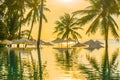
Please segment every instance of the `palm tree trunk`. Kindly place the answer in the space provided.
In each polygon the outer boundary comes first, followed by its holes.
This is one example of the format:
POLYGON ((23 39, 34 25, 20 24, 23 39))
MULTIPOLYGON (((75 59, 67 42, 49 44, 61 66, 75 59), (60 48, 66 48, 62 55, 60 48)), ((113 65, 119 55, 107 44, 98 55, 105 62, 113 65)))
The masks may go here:
POLYGON ((67 37, 67 50, 69 48, 68 41, 68 34, 67 37))
POLYGON ((41 0, 40 13, 40 20, 39 25, 38 38, 37 45, 38 55, 38 59, 39 63, 38 61, 39 65, 39 70, 40 80, 42 80, 42 64, 41 57, 40 48, 38 48, 42 46, 39 46, 40 44, 41 33, 42 27, 42 22, 43 10, 43 0, 41 0))
MULTIPOLYGON (((18 39, 22 38, 21 37, 21 24, 20 22, 19 32, 18 39)), ((18 49, 19 48, 19 44, 17 44, 18 49)))

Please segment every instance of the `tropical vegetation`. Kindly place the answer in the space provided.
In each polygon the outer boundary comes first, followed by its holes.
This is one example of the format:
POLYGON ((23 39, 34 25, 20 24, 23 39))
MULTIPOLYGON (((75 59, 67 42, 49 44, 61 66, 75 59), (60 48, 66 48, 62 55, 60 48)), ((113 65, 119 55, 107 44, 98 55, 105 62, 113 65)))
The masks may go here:
POLYGON ((120 1, 118 0, 88 0, 90 3, 90 7, 89 5, 86 9, 82 10, 79 10, 73 13, 73 14, 77 15, 80 14, 81 18, 80 17, 78 21, 79 25, 81 25, 82 26, 88 23, 89 22, 91 23, 86 33, 87 34, 93 34, 97 32, 99 28, 101 30, 101 34, 105 36, 104 37, 106 45, 107 47, 108 42, 109 32, 111 32, 114 37, 118 39, 119 37, 117 30, 119 29, 118 25, 113 17, 118 16, 120 12, 120 7, 119 5, 120 1))
MULTIPOLYGON (((0 34, 1 32, 0 36, 0 40, 9 39, 7 40, 19 39, 24 37, 30 39, 28 38, 32 38, 31 35, 32 30, 33 26, 33 25, 35 22, 39 22, 40 12, 40 5, 41 0, 31 0, 33 1, 27 0, 21 0, 23 1, 15 0, 4 0, 0 1, 0 34), (22 27, 25 27, 28 22, 31 26, 31 29, 29 30, 22 30, 22 27), (26 36, 28 37, 25 37, 26 36)), ((43 18, 47 23, 47 19, 43 13, 43 18)), ((44 10, 49 11, 50 11, 49 9, 45 7, 45 4, 44 6, 44 10)))
MULTIPOLYGON (((31 63, 29 64, 24 61, 22 63, 21 53, 15 54, 19 51, 16 51, 12 49, 10 49, 4 52, 1 48, 0 51, 0 61, 3 63, 0 63, 0 72, 5 71, 7 72, 0 73, 2 76, 7 75, 7 78, 14 79, 21 78, 22 80, 25 71, 24 66, 33 71, 32 72, 31 74, 29 70, 28 71, 30 75, 29 77, 34 76, 34 79, 38 79, 38 77, 42 80, 44 75, 43 76, 44 72, 42 71, 46 69, 46 62, 45 65, 42 65, 41 50, 40 46, 41 47, 40 43, 41 37, 43 18, 47 23, 47 19, 44 13, 44 11, 51 11, 43 4, 47 1, 43 0, 1 0, 0 3, 0 40, 2 40, 9 39, 7 40, 19 39, 23 38, 32 39, 31 33, 35 23, 38 22, 39 24, 38 32, 37 49, 37 55, 38 59, 35 61, 39 63, 37 65, 34 60, 30 50, 30 54, 31 63), (26 26, 27 24, 30 26, 30 30, 22 30, 22 27, 26 26)), ((119 16, 120 12, 120 1, 118 0, 86 0, 90 2, 90 6, 83 10, 80 10, 73 12, 73 14, 66 13, 62 16, 54 23, 56 24, 55 28, 54 33, 56 33, 58 38, 59 37, 67 41, 70 38, 74 39, 77 41, 82 37, 80 33, 80 29, 82 29, 82 26, 88 23, 90 23, 90 25, 88 29, 87 30, 86 34, 95 34, 98 30, 99 29, 101 30, 101 34, 104 36, 105 40, 105 51, 102 61, 101 59, 101 64, 98 64, 97 60, 93 57, 87 56, 87 60, 90 65, 88 66, 81 64, 79 65, 79 69, 83 71, 82 72, 86 74, 88 79, 95 80, 99 78, 101 80, 113 80, 113 76, 115 79, 118 65, 117 58, 118 60, 118 51, 113 54, 111 58, 109 57, 108 46, 109 33, 110 33, 117 39, 119 39, 119 36, 118 31, 119 27, 117 23, 114 18, 115 17, 119 16), (80 14, 80 18, 78 18, 79 13, 80 14)), ((77 60, 79 56, 77 50, 73 49, 73 52, 68 49, 64 51, 62 50, 63 54, 56 54, 57 60, 59 64, 64 66, 66 70, 71 71, 74 66, 74 64, 78 64, 80 60, 79 61, 77 60)), ((0 47, 4 47, 6 45, 1 43, 0 42, 0 47)))
POLYGON ((77 18, 73 15, 71 15, 67 13, 64 14, 64 15, 59 18, 60 19, 55 22, 56 25, 54 33, 57 33, 57 36, 63 38, 61 39, 66 39, 67 41, 67 39, 72 37, 74 39, 78 41, 78 38, 82 38, 83 37, 79 34, 78 29, 83 29, 81 27, 77 26, 77 18))

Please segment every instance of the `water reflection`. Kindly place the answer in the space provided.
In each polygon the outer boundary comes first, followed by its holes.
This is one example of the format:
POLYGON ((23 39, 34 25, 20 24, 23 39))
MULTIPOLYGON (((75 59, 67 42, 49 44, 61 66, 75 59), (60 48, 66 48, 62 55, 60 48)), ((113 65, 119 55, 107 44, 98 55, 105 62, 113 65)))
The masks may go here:
MULTIPOLYGON (((104 54, 98 53, 99 54, 104 55, 101 57, 97 58, 97 57, 92 55, 91 57, 92 52, 88 54, 83 52, 81 48, 65 49, 62 50, 61 48, 59 49, 57 49, 56 56, 56 61, 58 66, 62 68, 61 69, 65 72, 63 77, 65 77, 62 79, 66 79, 70 78, 72 80, 80 79, 83 80, 118 80, 120 79, 119 64, 119 57, 118 59, 119 53, 119 49, 118 49, 112 53, 112 56, 110 52, 108 55, 108 48, 105 48, 105 50, 104 54), (85 58, 87 59, 84 59, 83 53, 85 55, 86 55, 85 58), (83 62, 80 60, 84 60, 83 62), (81 57, 79 56, 82 55, 81 57), (81 54, 82 52, 83 54, 81 54)), ((95 54, 97 54, 96 52, 95 54)))
POLYGON ((78 73, 78 65, 79 57, 78 56, 79 54, 78 53, 82 50, 80 48, 66 49, 65 49, 59 48, 61 49, 57 49, 56 54, 56 58, 57 66, 61 67, 62 70, 64 70, 64 74, 63 72, 64 76, 63 75, 61 80, 76 80, 77 78, 81 79, 79 78, 83 79, 81 77, 77 77, 79 76, 78 73))
MULTIPOLYGON (((0 50, 0 80, 2 79, 3 80, 40 80, 39 71, 39 65, 38 62, 37 64, 38 60, 37 58, 36 60, 32 54, 32 50, 18 49, 4 49, 0 50)), ((47 68, 46 63, 43 63, 42 67, 43 67, 42 71, 44 71, 43 74, 43 80, 46 80, 48 76, 48 72, 47 74, 46 70, 47 72, 46 68, 46 66, 47 68)))
MULTIPOLYGON (((67 49, 65 48, 61 48, 53 49, 53 47, 43 47, 41 50, 42 63, 41 68, 42 66, 42 80, 119 80, 120 76, 120 71, 119 73, 120 67, 119 60, 119 51, 118 49, 112 53, 107 54, 109 53, 108 52, 107 48, 98 50, 97 49, 92 52, 90 52, 83 48, 71 48, 67 49)), ((39 60, 39 56, 37 52, 37 49, 22 49, 18 48, 20 49, 0 49, 0 80, 40 80, 40 71, 39 66, 40 68, 39 60)))
POLYGON ((111 59, 109 56, 107 52, 105 50, 105 52, 101 60, 101 63, 98 63, 98 60, 94 57, 92 56, 91 58, 90 55, 87 55, 86 57, 88 61, 88 64, 87 65, 83 64, 81 64, 79 65, 79 69, 82 70, 82 73, 86 74, 88 80, 119 80, 120 78, 120 74, 118 69, 118 65, 119 63, 118 58, 119 50, 117 49, 113 54, 111 57, 111 59))
POLYGON ((66 68, 69 72, 71 65, 71 59, 70 54, 68 49, 63 50, 59 49, 58 48, 58 53, 56 53, 56 59, 58 63, 58 65, 60 65, 62 68, 66 70, 66 68), (63 66, 61 66, 61 65, 62 65, 63 66))

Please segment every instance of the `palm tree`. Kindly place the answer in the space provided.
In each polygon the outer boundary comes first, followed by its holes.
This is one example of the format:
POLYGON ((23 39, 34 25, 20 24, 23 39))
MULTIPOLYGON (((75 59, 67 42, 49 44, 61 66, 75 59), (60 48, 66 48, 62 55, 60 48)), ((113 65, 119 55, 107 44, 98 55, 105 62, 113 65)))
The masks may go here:
POLYGON ((42 70, 42 63, 41 59, 40 46, 41 46, 40 43, 41 38, 42 24, 43 12, 43 8, 44 0, 41 0, 40 4, 41 2, 40 9, 40 13, 39 11, 40 16, 39 25, 38 35, 37 46, 38 58, 39 64, 39 68, 40 80, 42 80, 42 73, 43 75, 42 70))
MULTIPOLYGON (((29 13, 27 14, 26 21, 29 23, 27 24, 31 24, 30 32, 28 36, 28 40, 29 39, 33 28, 34 23, 38 21, 39 21, 40 13, 39 15, 40 9, 39 10, 40 6, 40 0, 32 0, 34 1, 30 1, 26 2, 29 4, 27 4, 30 9, 29 13)), ((44 6, 43 9, 46 11, 51 11, 49 9, 44 6)), ((43 18, 47 23, 47 19, 43 13, 43 18)))
POLYGON ((93 34, 97 32, 95 31, 97 31, 99 27, 101 30, 102 35, 104 35, 105 41, 105 45, 108 46, 107 43, 108 45, 108 35, 110 30, 112 34, 115 38, 117 38, 118 40, 119 36, 117 32, 118 28, 119 28, 116 22, 113 17, 115 16, 113 15, 119 15, 119 8, 120 10, 119 5, 118 7, 120 1, 116 0, 87 0, 89 1, 91 5, 89 6, 84 10, 80 10, 73 13, 74 14, 79 14, 83 15, 79 20, 78 22, 81 26, 87 24, 88 22, 92 22, 91 23, 86 33, 87 34, 91 34, 89 33, 93 34))
POLYGON ((25 6, 26 0, 20 0, 22 1, 16 0, 11 0, 7 1, 9 0, 4 0, 2 4, 4 9, 4 14, 5 14, 4 18, 9 31, 9 37, 10 35, 9 39, 13 39, 15 35, 16 36, 18 34, 20 35, 16 37, 20 38, 21 28, 21 27, 23 23, 23 20, 26 6, 25 8, 25 6))
POLYGON ((81 28, 75 25, 77 25, 77 18, 73 15, 71 16, 70 14, 66 13, 65 12, 64 16, 61 16, 59 21, 58 19, 56 22, 57 27, 56 25, 54 33, 57 33, 57 36, 62 36, 62 39, 64 39, 68 40, 68 38, 72 37, 78 41, 78 37, 81 38, 82 38, 81 35, 76 31, 79 29, 83 29, 81 28))

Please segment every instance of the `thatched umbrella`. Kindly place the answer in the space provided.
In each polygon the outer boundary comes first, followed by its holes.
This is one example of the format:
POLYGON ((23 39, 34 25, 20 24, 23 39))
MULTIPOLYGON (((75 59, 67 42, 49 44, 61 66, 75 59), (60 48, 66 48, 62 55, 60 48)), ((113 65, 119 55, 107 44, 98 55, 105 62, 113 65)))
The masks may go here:
POLYGON ((103 44, 103 43, 97 40, 96 39, 95 43, 102 44, 103 44))
MULTIPOLYGON (((41 40, 40 39, 40 44, 43 45, 46 43, 45 41, 41 40)), ((36 44, 37 44, 37 40, 33 39, 30 40, 32 41, 36 44)))
POLYGON ((50 42, 56 43, 60 43, 64 42, 64 40, 60 38, 57 38, 54 40, 50 42))
POLYGON ((76 41, 70 38, 66 39, 68 40, 64 40, 64 42, 76 42, 76 41))
POLYGON ((83 44, 91 45, 95 43, 93 40, 88 40, 90 41, 87 41, 83 44))
POLYGON ((18 40, 14 40, 13 39, 12 44, 34 44, 34 42, 30 40, 26 39, 16 39, 18 40))
POLYGON ((58 43, 58 47, 59 45, 60 43, 62 48, 62 42, 63 44, 64 40, 60 38, 57 38, 54 40, 50 42, 57 43, 58 43))
POLYGON ((103 48, 103 46, 99 44, 97 44, 96 46, 96 50, 97 49, 103 48))
POLYGON ((9 45, 13 43, 12 41, 8 40, 3 40, 2 43, 5 44, 9 45))
POLYGON ((85 44, 89 45, 89 47, 85 49, 92 51, 95 49, 99 49, 103 47, 103 46, 99 44, 103 44, 99 41, 96 41, 90 40, 84 43, 85 44))
POLYGON ((40 44, 43 45, 46 43, 45 41, 41 40, 40 39, 40 44))
POLYGON ((53 46, 53 44, 49 42, 46 42, 42 45, 53 46))
POLYGON ((26 47, 26 45, 34 45, 35 43, 36 42, 26 39, 18 39, 16 40, 12 40, 12 44, 23 44, 23 47, 26 47))

